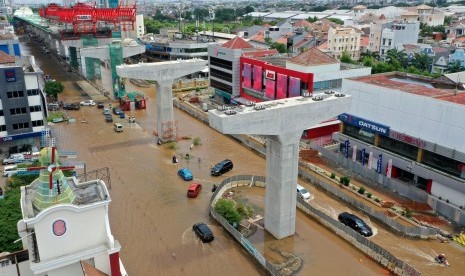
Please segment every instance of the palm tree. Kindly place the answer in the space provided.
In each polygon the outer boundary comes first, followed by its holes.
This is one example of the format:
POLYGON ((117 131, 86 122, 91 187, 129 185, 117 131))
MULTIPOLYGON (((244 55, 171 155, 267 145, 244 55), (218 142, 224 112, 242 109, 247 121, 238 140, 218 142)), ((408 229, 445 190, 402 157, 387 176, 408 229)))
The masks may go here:
POLYGON ((433 60, 434 59, 427 54, 425 53, 421 53, 419 54, 415 54, 415 58, 413 60, 412 64, 418 69, 424 71, 428 71, 429 67, 432 64, 433 60))
POLYGON ((407 55, 405 51, 405 50, 398 51, 398 50, 394 48, 395 49, 390 49, 386 52, 387 58, 387 62, 391 64, 397 63, 397 62, 404 68, 406 68, 408 63, 407 59, 407 55))
POLYGON ((446 70, 447 73, 453 73, 463 71, 465 70, 465 68, 461 63, 459 60, 454 61, 456 62, 452 62, 448 63, 446 70))

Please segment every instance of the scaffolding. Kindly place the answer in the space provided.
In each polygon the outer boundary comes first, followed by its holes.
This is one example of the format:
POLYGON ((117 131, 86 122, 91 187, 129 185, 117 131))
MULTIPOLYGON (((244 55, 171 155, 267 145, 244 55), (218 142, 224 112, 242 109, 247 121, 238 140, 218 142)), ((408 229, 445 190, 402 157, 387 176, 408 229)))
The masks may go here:
MULTIPOLYGON (((85 60, 86 74, 86 78, 89 80, 93 80, 97 76, 95 75, 100 75, 100 60, 94 58, 86 57, 85 60)), ((85 48, 90 47, 94 47, 98 46, 98 42, 96 38, 92 36, 87 35, 81 37, 84 49, 85 48)))
POLYGON ((115 67, 123 64, 123 49, 121 41, 113 41, 110 45, 110 59, 112 76, 112 80, 114 97, 118 97, 118 96, 121 92, 119 91, 124 91, 125 89, 124 85, 120 78, 119 78, 115 67))
POLYGON ((162 123, 162 131, 161 138, 159 134, 158 137, 162 139, 164 141, 178 141, 179 136, 178 135, 178 122, 176 121, 165 121, 163 122, 162 123))

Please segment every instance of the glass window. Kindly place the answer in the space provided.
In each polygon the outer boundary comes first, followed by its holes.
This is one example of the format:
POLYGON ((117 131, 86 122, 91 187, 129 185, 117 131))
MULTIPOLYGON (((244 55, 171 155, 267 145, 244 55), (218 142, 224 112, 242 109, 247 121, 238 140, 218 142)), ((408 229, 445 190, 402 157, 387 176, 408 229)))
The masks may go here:
POLYGON ((385 136, 381 136, 380 138, 380 142, 379 147, 382 148, 386 149, 399 155, 406 157, 410 159, 415 160, 417 159, 417 156, 418 148, 414 146, 385 136))
POLYGON ((213 65, 222 68, 230 70, 232 70, 232 63, 231 61, 227 61, 222 59, 211 57, 210 58, 210 65, 213 65))
POLYGON ((461 177, 461 171, 463 170, 464 166, 461 162, 426 150, 424 150, 422 163, 423 163, 446 173, 459 177, 461 177))
POLYGON ((358 127, 346 124, 344 124, 344 131, 343 133, 347 135, 363 141, 370 144, 374 144, 375 134, 367 130, 364 130, 358 127))

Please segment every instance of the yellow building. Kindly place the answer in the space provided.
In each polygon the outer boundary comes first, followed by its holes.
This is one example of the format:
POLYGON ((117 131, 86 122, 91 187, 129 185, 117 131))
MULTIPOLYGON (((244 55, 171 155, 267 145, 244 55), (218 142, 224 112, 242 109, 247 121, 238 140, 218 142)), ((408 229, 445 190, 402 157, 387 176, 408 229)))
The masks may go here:
POLYGON ((336 28, 330 28, 328 32, 328 49, 331 55, 335 58, 340 59, 344 51, 348 53, 352 59, 358 60, 360 56, 360 49, 361 31, 353 28, 347 27, 338 27, 336 28))

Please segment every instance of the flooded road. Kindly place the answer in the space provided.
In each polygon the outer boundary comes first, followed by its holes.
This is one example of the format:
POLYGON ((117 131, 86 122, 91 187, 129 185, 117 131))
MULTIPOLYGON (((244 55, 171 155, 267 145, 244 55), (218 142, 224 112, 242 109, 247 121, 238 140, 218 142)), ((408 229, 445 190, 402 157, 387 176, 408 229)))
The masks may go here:
MULTIPOLYGON (((148 95, 147 109, 126 113, 136 117, 138 124, 129 124, 127 120, 114 117, 115 122, 121 122, 124 127, 123 133, 115 133, 111 123, 105 123, 102 111, 94 107, 83 107, 78 111, 69 111, 70 116, 76 118, 76 123, 56 125, 52 127, 60 150, 79 151, 77 160, 86 162, 88 171, 109 166, 111 175, 111 188, 110 221, 113 233, 122 245, 121 258, 130 275, 261 275, 242 248, 238 246, 226 232, 209 218, 208 207, 212 185, 233 174, 248 174, 263 175, 265 171, 265 160, 242 146, 233 139, 223 135, 176 109, 173 114, 178 122, 179 136, 200 137, 202 144, 190 150, 191 140, 180 141, 177 149, 170 149, 165 145, 157 147, 153 133, 156 127, 155 97, 154 89, 136 89, 148 95), (195 181, 205 186, 197 199, 188 199, 185 194, 189 183, 180 179, 175 172, 182 167, 188 167, 193 173, 195 181), (215 241, 209 244, 202 244, 191 230, 193 224, 201 221, 207 223, 215 233, 215 241), (234 161, 234 170, 222 177, 213 178, 209 174, 210 166, 226 158, 234 161), (184 157, 187 152, 192 156, 191 161, 183 160, 177 165, 171 164, 171 157, 175 154, 184 157), (87 124, 80 123, 82 117, 86 117, 87 124), (199 156, 202 163, 196 162, 199 156)), ((295 236, 277 241, 264 231, 259 231, 249 239, 271 261, 279 263, 283 261, 277 250, 291 252, 303 260, 299 275, 383 275, 385 270, 317 223, 298 212, 295 236)), ((24 50, 33 54, 44 72, 64 84, 66 92, 60 95, 60 100, 72 102, 84 100, 74 84, 77 74, 65 72, 53 57, 46 56, 36 48, 22 45, 24 50)), ((252 203, 257 206, 263 203, 263 191, 251 190, 247 192, 252 203)), ((127 91, 135 90, 128 82, 127 91)))

